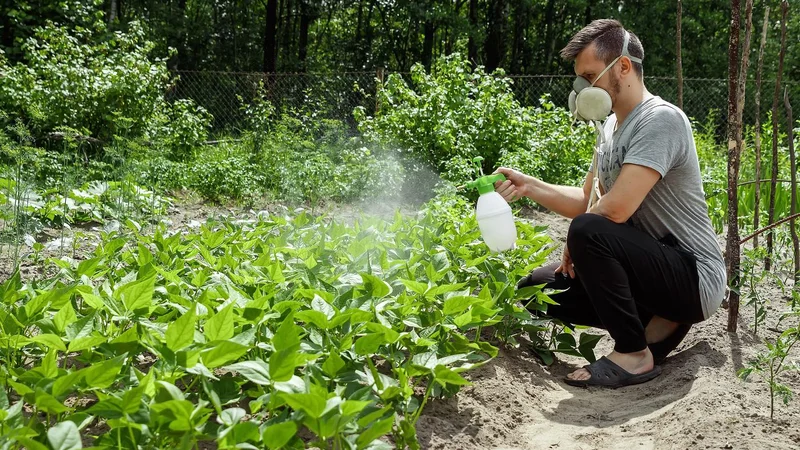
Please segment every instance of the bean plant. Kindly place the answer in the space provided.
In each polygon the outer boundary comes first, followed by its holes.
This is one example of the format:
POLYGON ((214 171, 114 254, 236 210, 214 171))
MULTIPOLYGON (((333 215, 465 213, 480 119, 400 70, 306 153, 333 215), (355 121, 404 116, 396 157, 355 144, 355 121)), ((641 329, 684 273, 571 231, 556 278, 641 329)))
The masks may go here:
MULTIPOLYGON (((87 442, 96 447, 129 448, 195 448, 213 440, 219 448, 317 448, 346 449, 419 448, 414 427, 430 397, 452 395, 470 383, 463 374, 497 356, 497 343, 510 342, 527 331, 537 340, 537 325, 518 301, 530 301, 514 289, 515 280, 543 263, 551 247, 542 229, 518 220, 519 239, 515 249, 501 254, 491 253, 481 241, 470 206, 462 198, 445 196, 432 203, 417 217, 396 216, 392 221, 364 218, 349 226, 333 219, 287 210, 235 220, 209 221, 195 230, 171 230, 161 225, 148 234, 135 222, 103 233, 95 250, 81 259, 65 257, 49 260, 57 275, 30 280, 17 272, 0 287, 0 448, 77 449, 87 442)), ((546 301, 546 296, 534 295, 535 305, 546 301)))

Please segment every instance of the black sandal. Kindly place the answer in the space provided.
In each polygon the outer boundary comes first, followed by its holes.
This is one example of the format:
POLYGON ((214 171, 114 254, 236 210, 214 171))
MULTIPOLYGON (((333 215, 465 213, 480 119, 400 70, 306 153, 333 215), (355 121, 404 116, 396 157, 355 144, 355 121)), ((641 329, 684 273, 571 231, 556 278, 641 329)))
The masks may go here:
POLYGON ((564 380, 569 385, 580 387, 599 386, 613 388, 643 383, 652 380, 661 374, 661 366, 655 365, 652 370, 641 374, 631 374, 604 356, 598 360, 584 368, 592 375, 588 380, 575 380, 565 377, 564 380))
POLYGON ((648 344, 649 347, 653 355, 655 365, 661 364, 671 352, 677 348, 688 333, 692 326, 691 324, 679 324, 679 325, 674 332, 662 341, 656 343, 648 344))

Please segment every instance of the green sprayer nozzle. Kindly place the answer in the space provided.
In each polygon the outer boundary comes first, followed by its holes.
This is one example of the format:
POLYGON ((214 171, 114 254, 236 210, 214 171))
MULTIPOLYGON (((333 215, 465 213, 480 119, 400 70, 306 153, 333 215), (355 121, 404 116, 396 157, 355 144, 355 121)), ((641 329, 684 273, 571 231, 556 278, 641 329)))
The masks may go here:
POLYGON ((483 176, 471 182, 467 183, 466 187, 471 188, 477 188, 479 194, 483 194, 492 192, 495 190, 494 183, 498 181, 505 181, 506 177, 502 173, 498 173, 493 175, 483 176))

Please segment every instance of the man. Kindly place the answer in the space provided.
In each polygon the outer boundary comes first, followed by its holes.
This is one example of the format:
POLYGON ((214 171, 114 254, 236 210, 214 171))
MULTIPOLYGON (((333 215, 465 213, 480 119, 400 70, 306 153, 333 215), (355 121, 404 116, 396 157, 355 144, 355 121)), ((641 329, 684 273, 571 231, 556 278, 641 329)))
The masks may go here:
MULTIPOLYGON (((597 385, 615 387, 644 382, 661 374, 659 364, 680 342, 693 324, 709 318, 720 305, 725 294, 726 278, 722 254, 709 219, 690 122, 679 108, 648 92, 643 81, 643 47, 638 38, 615 20, 596 20, 577 33, 561 52, 561 57, 573 62, 579 85, 603 89, 609 95, 612 114, 603 124, 600 151, 596 158, 600 197, 587 211, 594 186, 594 162, 582 188, 552 185, 508 168, 497 169, 508 179, 495 187, 508 202, 525 196, 554 212, 572 219, 561 262, 538 269, 520 281, 518 287, 542 284, 565 291, 551 296, 558 305, 549 307, 547 314, 568 323, 606 328, 615 342, 614 352, 592 364, 569 374, 565 380, 568 384, 582 386, 597 385)), ((578 98, 578 114, 583 100, 578 98)))

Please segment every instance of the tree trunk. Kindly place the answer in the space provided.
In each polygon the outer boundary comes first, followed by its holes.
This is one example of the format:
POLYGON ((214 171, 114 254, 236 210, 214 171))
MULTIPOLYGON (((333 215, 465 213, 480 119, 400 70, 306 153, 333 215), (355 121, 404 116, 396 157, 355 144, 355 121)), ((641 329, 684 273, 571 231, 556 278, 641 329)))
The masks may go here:
POLYGON ((119 4, 118 6, 118 0, 110 0, 110 5, 108 13, 108 22, 109 28, 117 18, 119 4))
MULTIPOLYGON (((373 15, 374 7, 374 3, 371 3, 368 13, 366 23, 366 29, 364 35, 364 42, 362 46, 363 51, 367 56, 372 55, 372 45, 374 33, 371 20, 373 15)), ((366 67, 363 63, 362 65, 358 67, 358 70, 362 70, 366 67)), ((367 62, 372 62, 371 56, 368 61, 362 58, 362 61, 367 62)))
POLYGON ((307 60, 308 40, 309 30, 310 26, 316 18, 315 12, 307 2, 303 1, 300 4, 300 23, 298 47, 298 58, 301 72, 305 72, 307 69, 306 58, 307 60))
POLYGON ((263 50, 263 71, 266 73, 274 73, 276 70, 277 56, 276 52, 277 30, 277 4, 278 0, 267 0, 266 6, 265 27, 263 50))
POLYGON ((678 0, 677 5, 676 36, 676 63, 677 69, 677 106, 681 109, 683 109, 683 84, 682 61, 681 31, 682 27, 682 0, 678 0))
POLYGON ((469 0, 469 22, 470 26, 469 28, 468 51, 468 60, 475 66, 478 62, 478 47, 476 39, 478 28, 478 9, 477 0, 469 0))
POLYGON ((554 20, 555 12, 555 0, 548 0, 545 9, 545 20, 544 18, 545 25, 543 28, 543 35, 540 39, 540 45, 545 45, 545 54, 541 70, 545 73, 550 73, 550 63, 552 59, 552 54, 554 51, 554 45, 551 45, 551 41, 555 40, 555 34, 553 29, 555 26, 554 20))
POLYGON ((740 20, 740 0, 732 0, 729 45, 728 49, 729 57, 728 90, 728 153, 728 229, 726 251, 727 279, 731 287, 728 300, 729 314, 727 332, 736 332, 739 306, 739 296, 738 289, 740 272, 739 267, 738 193, 738 159, 736 142, 737 138, 737 130, 738 88, 737 83, 738 75, 740 20))
POLYGON ((504 12, 505 8, 505 0, 493 0, 490 4, 487 38, 485 43, 486 67, 487 73, 490 73, 500 66, 503 58, 503 41, 505 16, 504 12))
MULTIPOLYGON (((755 151, 755 180, 761 180, 761 128, 760 105, 761 86, 763 67, 763 58, 768 26, 768 22, 770 10, 769 5, 765 9, 765 14, 762 29, 758 60, 756 79, 755 110, 755 135, 754 139, 755 151)), ((754 216, 754 222, 753 229, 758 231, 760 223, 761 183, 755 183, 754 216)), ((753 248, 759 248, 758 235, 753 240, 753 248)))
MULTIPOLYGON (((784 62, 786 49, 786 41, 787 19, 789 6, 787 1, 783 0, 781 4, 782 17, 781 20, 781 39, 778 68, 776 75, 776 81, 773 99, 772 112, 772 171, 771 186, 768 215, 768 225, 773 223, 775 219, 775 209, 778 167, 778 103, 784 62)), ((773 250, 774 231, 771 230, 767 235, 767 256, 765 262, 765 271, 771 270, 771 258, 773 250)))
POLYGON ((431 15, 431 11, 427 12, 423 30, 424 37, 421 58, 422 64, 428 69, 430 69, 432 60, 433 52, 434 40, 436 28, 435 24, 431 15))
MULTIPOLYGON (((784 91, 784 102, 786 110, 787 119, 787 123, 790 124, 787 128, 788 146, 790 159, 791 185, 791 197, 790 215, 793 216, 797 213, 797 169, 794 145, 793 126, 793 119, 792 110, 788 94, 788 86, 784 91)), ((794 268, 794 277, 793 277, 795 288, 800 284, 800 239, 798 235, 795 218, 790 221, 790 230, 793 246, 794 268)))
POLYGON ((284 57, 283 56, 282 62, 284 69, 286 66, 285 56, 292 54, 291 50, 292 42, 292 34, 293 4, 293 0, 285 0, 285 5, 284 16, 281 18, 283 23, 283 28, 281 31, 281 37, 278 43, 278 47, 282 49, 284 57))
POLYGON ((510 73, 515 74, 522 73, 521 67, 522 67, 525 43, 525 35, 527 31, 528 17, 528 3, 524 0, 516 0, 515 8, 512 43, 512 48, 510 66, 510 73))

